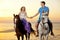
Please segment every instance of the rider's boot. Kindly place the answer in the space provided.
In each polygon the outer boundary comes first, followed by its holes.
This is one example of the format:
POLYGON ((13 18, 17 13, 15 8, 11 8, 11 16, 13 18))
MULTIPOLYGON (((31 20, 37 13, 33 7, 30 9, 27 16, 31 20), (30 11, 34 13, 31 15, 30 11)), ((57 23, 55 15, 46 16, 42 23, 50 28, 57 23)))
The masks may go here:
POLYGON ((51 35, 54 36, 53 30, 52 29, 54 28, 51 28, 51 35))
POLYGON ((51 32, 51 35, 54 36, 54 34, 55 33, 51 32))

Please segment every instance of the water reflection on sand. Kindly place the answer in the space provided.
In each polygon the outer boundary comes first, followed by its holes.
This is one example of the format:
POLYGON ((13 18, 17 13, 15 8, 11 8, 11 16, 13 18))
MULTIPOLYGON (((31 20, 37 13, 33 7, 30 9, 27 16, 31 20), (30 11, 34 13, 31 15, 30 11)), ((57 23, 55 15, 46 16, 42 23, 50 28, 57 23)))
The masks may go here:
MULTIPOLYGON (((17 40, 14 30, 14 26, 13 23, 0 23, 0 40, 17 40)), ((53 29, 55 36, 56 37, 51 37, 51 35, 49 35, 49 40, 60 40, 60 23, 53 23, 53 29)), ((38 40, 38 37, 36 37, 32 34, 31 33, 31 38, 29 39, 34 40, 38 40)), ((33 24, 32 27, 34 30, 35 28, 35 23, 31 23, 33 24)))

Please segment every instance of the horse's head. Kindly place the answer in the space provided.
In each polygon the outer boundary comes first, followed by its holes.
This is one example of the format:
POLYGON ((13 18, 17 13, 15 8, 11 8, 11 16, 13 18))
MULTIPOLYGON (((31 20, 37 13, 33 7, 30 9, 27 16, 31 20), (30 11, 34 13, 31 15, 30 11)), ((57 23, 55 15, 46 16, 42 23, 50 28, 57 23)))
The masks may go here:
POLYGON ((43 24, 45 20, 43 19, 45 18, 42 18, 42 22, 43 24))
POLYGON ((17 15, 13 14, 14 18, 16 19, 20 19, 19 16, 20 15, 17 15))

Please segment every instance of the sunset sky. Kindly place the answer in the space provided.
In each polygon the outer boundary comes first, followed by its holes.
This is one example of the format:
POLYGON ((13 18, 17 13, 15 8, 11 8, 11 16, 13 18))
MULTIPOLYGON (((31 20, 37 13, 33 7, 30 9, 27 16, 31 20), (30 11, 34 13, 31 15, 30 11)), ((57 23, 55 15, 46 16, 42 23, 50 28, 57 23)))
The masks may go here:
MULTIPOLYGON (((13 24, 13 14, 18 14, 20 10, 20 9, 22 6, 25 6, 26 7, 26 12, 27 12, 28 17, 34 16, 38 12, 38 9, 41 7, 40 3, 41 1, 45 1, 46 2, 46 6, 49 7, 49 18, 52 22, 53 23, 53 28, 54 30, 53 31, 54 31, 54 33, 56 35, 56 37, 54 37, 54 39, 53 38, 51 40, 54 40, 57 39, 57 40, 60 39, 59 36, 60 35, 60 0, 0 0, 0 40, 9 40, 10 38, 11 40, 17 40, 15 31, 14 30, 15 30, 15 24, 13 24), (56 25, 55 23, 57 23, 56 25), (13 31, 11 32, 11 31, 13 31), (59 23, 59 24, 58 23, 59 23), (57 35, 56 34, 57 34, 57 35), (57 38, 58 37, 58 38, 57 38)), ((32 18, 32 19, 28 19, 27 21, 31 22, 32 25, 31 26, 32 28, 35 29, 35 22, 37 21, 39 16, 32 18), (32 24, 34 22, 34 24, 32 24)), ((30 37, 33 38, 32 40, 34 39, 35 40, 38 40, 34 37, 34 35, 30 37)))
MULTIPOLYGON (((18 14, 20 10, 21 7, 24 6, 26 7, 27 14, 29 17, 34 15, 39 11, 37 10, 41 7, 40 3, 42 0, 0 0, 0 17, 0 21, 6 19, 4 18, 8 19, 5 17, 11 17, 10 20, 13 16, 13 14, 18 14), (2 16, 3 18, 2 20, 1 18, 2 16)), ((49 16, 51 20, 55 21, 59 21, 60 19, 60 0, 44 0, 46 2, 46 6, 48 6, 50 10, 50 12, 49 16)))

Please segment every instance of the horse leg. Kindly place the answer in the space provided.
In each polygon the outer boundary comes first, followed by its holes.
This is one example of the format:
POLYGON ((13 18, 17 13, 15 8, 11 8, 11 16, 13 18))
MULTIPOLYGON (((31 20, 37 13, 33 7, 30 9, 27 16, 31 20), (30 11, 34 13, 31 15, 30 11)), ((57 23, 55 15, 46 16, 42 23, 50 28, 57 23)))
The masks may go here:
POLYGON ((27 40, 27 34, 25 34, 26 38, 26 40, 27 40))
POLYGON ((42 40, 42 36, 39 32, 39 40, 42 40))
POLYGON ((30 33, 28 33, 28 40, 30 40, 30 33))
POLYGON ((17 39, 20 40, 20 36, 17 36, 17 39))
POLYGON ((30 40, 30 33, 28 33, 24 36, 26 36, 26 40, 30 40))
POLYGON ((24 40, 24 35, 22 35, 22 40, 24 40))
POLYGON ((46 40, 48 40, 48 33, 46 36, 46 40))
POLYGON ((42 28, 40 23, 38 28, 39 36, 39 40, 42 40, 42 35, 43 37, 42 32, 42 28))
POLYGON ((42 40, 44 40, 44 36, 43 35, 42 40))

